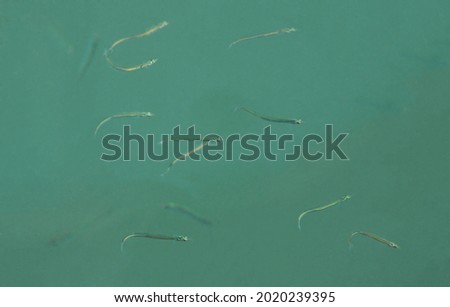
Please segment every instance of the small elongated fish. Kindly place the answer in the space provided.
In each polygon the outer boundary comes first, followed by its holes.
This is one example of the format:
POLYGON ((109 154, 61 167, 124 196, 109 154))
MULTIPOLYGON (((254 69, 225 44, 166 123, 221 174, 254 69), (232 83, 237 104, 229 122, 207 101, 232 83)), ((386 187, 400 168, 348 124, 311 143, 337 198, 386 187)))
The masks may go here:
POLYGON ((150 117, 154 116, 154 114, 150 112, 130 112, 128 113, 123 113, 110 116, 101 121, 97 126, 95 130, 94 135, 96 135, 100 127, 104 124, 110 120, 114 118, 129 117, 150 117))
POLYGON ((182 160, 186 160, 185 159, 201 149, 211 141, 221 142, 221 138, 219 137, 213 137, 215 138, 210 138, 203 140, 202 144, 199 145, 192 150, 178 157, 171 162, 165 172, 160 175, 163 176, 167 174, 176 163, 182 160))
POLYGON ((113 63, 109 58, 110 57, 106 57, 108 63, 115 69, 119 71, 127 72, 131 72, 137 70, 138 70, 149 67, 157 62, 157 59, 152 59, 147 61, 142 64, 132 67, 125 67, 119 66, 113 63))
POLYGON ((308 213, 312 212, 321 211, 336 205, 343 201, 344 201, 351 198, 351 196, 349 195, 345 195, 339 199, 328 204, 324 206, 308 210, 299 215, 298 220, 298 227, 301 232, 301 219, 308 213))
POLYGON ((247 112, 253 115, 254 116, 267 121, 279 123, 285 123, 294 124, 298 125, 303 123, 304 122, 300 119, 290 119, 280 118, 263 115, 257 112, 246 107, 239 107, 234 110, 242 110, 247 112))
POLYGON ((99 38, 97 34, 95 34, 90 40, 87 48, 82 59, 79 71, 79 77, 77 78, 81 79, 85 74, 91 63, 93 59, 98 46, 99 38))
POLYGON ((184 214, 201 223, 205 225, 211 225, 212 223, 211 221, 201 216, 194 212, 190 209, 186 207, 182 206, 173 203, 163 204, 163 208, 167 209, 171 209, 179 212, 184 214))
POLYGON ((166 240, 180 241, 182 242, 189 241, 189 238, 186 236, 171 236, 155 234, 141 233, 133 233, 126 236, 122 239, 121 246, 121 250, 123 253, 123 247, 125 242, 129 239, 135 237, 147 238, 151 239, 166 240))
POLYGON ((351 241, 353 237, 354 236, 359 234, 370 238, 386 245, 389 247, 396 249, 397 249, 401 248, 395 243, 381 237, 375 234, 361 231, 356 231, 351 234, 348 240, 349 245, 350 247, 352 246, 352 242, 351 241))
POLYGON ((288 33, 298 31, 294 28, 282 28, 282 29, 275 31, 267 33, 254 35, 252 36, 241 38, 233 42, 229 45, 229 48, 238 43, 243 41, 248 40, 265 37, 267 37, 279 35, 284 33, 288 33))
POLYGON ((158 59, 151 59, 139 65, 131 67, 125 67, 117 65, 110 59, 109 55, 117 45, 121 44, 128 40, 136 38, 141 38, 147 36, 168 25, 168 21, 164 21, 148 30, 143 33, 138 34, 129 36, 118 40, 113 43, 110 48, 107 49, 104 54, 109 65, 115 69, 121 71, 126 72, 130 72, 142 69, 150 66, 157 62, 158 59))

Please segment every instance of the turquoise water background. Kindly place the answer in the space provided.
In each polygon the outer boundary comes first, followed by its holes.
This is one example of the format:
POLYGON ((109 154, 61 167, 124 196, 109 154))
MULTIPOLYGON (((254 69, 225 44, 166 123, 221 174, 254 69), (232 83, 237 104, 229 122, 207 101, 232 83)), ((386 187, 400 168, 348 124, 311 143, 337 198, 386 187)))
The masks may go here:
POLYGON ((450 286, 449 116, 450 112, 450 1, 443 1, 20 1, 0 1, 1 196, 0 201, 0 286, 450 286), (275 134, 292 133, 297 140, 310 133, 324 134, 324 124, 333 124, 336 133, 350 133, 341 146, 351 160, 279 161, 184 161, 176 164, 166 176, 160 176, 170 162, 134 161, 102 162, 101 138, 108 133, 121 133, 124 124, 131 124, 133 133, 168 133, 179 124, 183 130, 193 124, 199 133, 260 133, 268 123, 234 108, 244 105, 270 116, 301 117, 304 125, 271 124, 275 134), (120 38, 141 33, 164 20, 170 24, 152 35, 118 45, 112 55, 119 64, 135 66, 151 58, 159 58, 154 66, 133 72, 114 71, 105 60, 102 52, 120 38), (134 238, 127 241, 123 252, 119 249, 123 236, 135 232, 188 236, 192 241, 182 242, 134 238), (135 111, 151 111, 156 117, 115 119, 105 124, 95 138, 93 132, 98 123, 109 115, 135 111), (371 232, 399 244, 398 251, 363 236, 354 237, 351 251, 346 241, 353 230, 371 232), (213 222, 209 227, 183 213, 161 208, 170 201, 185 206, 213 222), (301 233, 297 227, 297 218, 303 211, 330 203, 349 193, 352 198, 334 207, 304 216, 301 233), (228 48, 232 40, 293 26, 297 32, 245 41, 228 48))

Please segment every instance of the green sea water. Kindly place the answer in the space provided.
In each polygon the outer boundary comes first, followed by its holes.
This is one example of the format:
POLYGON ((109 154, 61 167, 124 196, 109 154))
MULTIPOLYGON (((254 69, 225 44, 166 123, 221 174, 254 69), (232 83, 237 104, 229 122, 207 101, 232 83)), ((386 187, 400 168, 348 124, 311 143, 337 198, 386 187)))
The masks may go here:
POLYGON ((216 1, 0 1, 0 132, 2 144, 0 170, 0 286, 450 286, 449 120, 450 116, 450 1, 329 1, 216 1), (130 125, 134 134, 166 134, 179 124, 183 132, 193 124, 199 133, 233 134, 259 133, 269 124, 276 135, 293 134, 297 141, 310 133, 324 135, 325 124, 332 124, 336 133, 349 133, 341 145, 350 160, 324 160, 270 161, 262 157, 255 161, 181 161, 162 177, 170 161, 137 161, 135 150, 131 161, 102 162, 102 137, 112 132, 120 135, 124 124, 130 125), (110 58, 124 66, 135 66, 155 57, 159 60, 148 68, 130 72, 115 71, 106 61, 103 52, 119 39, 145 31, 165 20, 170 25, 144 38, 130 40, 115 47, 110 58), (234 109, 244 105, 264 114, 303 119, 303 125, 273 124, 234 109), (126 242, 122 253, 119 246, 123 237, 134 232, 187 236, 192 240, 185 242, 133 238, 126 242), (97 136, 92 135, 99 122, 110 115, 138 111, 152 111, 154 118, 115 118, 101 127, 97 136), (368 231, 399 244, 399 250, 362 236, 354 236, 351 251, 347 241, 353 231, 368 231), (347 194, 353 198, 320 212, 309 213, 302 220, 302 232, 297 228, 297 218, 303 211, 325 205, 347 194), (227 48, 236 39, 292 27, 298 31, 244 41, 227 48), (211 221, 209 226, 183 212, 162 208, 172 201, 211 221))

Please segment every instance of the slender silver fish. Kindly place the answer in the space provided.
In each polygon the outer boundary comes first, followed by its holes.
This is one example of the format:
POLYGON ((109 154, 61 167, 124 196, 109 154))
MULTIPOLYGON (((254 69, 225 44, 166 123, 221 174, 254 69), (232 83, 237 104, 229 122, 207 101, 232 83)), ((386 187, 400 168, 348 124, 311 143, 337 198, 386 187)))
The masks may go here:
POLYGON ((242 110, 253 115, 254 116, 267 121, 279 123, 285 123, 294 124, 298 125, 303 123, 304 122, 300 119, 290 119, 274 117, 269 116, 261 114, 257 112, 246 107, 239 107, 234 110, 242 110))
POLYGON ((305 211, 301 214, 299 215, 298 220, 298 227, 301 232, 301 220, 305 214, 312 212, 321 211, 338 204, 341 202, 351 198, 351 195, 345 195, 339 199, 321 207, 316 208, 305 211))
POLYGON ((267 33, 259 34, 241 38, 233 42, 229 45, 229 48, 238 43, 244 41, 258 38, 274 36, 279 35, 284 33, 288 33, 298 31, 294 28, 282 28, 282 29, 274 31, 267 33))
POLYGON ((121 244, 121 251, 123 251, 123 247, 125 242, 129 239, 135 237, 148 238, 153 239, 164 240, 183 241, 181 242, 189 241, 189 238, 186 236, 171 236, 155 234, 139 233, 132 233, 123 238, 121 244))
POLYGON ((400 248, 397 244, 379 236, 375 234, 361 231, 356 231, 351 234, 348 240, 350 248, 352 246, 352 242, 351 241, 353 237, 354 236, 359 234, 370 238, 386 245, 390 247, 395 249, 399 249, 400 248))
POLYGON ((129 117, 150 117, 154 116, 154 114, 150 112, 130 112, 128 113, 123 113, 110 116, 101 121, 97 126, 95 130, 94 135, 96 135, 100 127, 104 124, 110 120, 114 118, 129 117))

